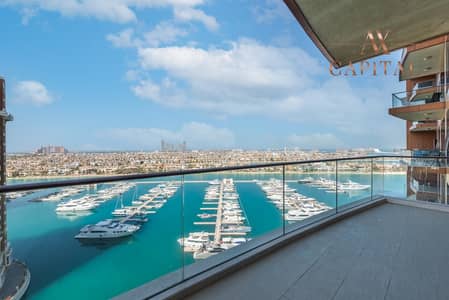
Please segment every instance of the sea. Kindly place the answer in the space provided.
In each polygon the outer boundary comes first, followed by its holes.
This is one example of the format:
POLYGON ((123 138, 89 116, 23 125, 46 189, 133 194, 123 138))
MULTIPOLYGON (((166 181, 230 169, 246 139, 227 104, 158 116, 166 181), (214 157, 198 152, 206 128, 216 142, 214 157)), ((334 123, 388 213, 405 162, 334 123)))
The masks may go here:
MULTIPOLYGON (((277 174, 220 173, 186 176, 184 185, 154 214, 148 216, 149 220, 142 229, 131 237, 112 244, 84 244, 73 238, 83 226, 111 218, 111 214, 118 202, 118 196, 104 203, 89 214, 75 217, 59 216, 54 212, 58 202, 29 202, 34 198, 58 191, 58 189, 43 190, 7 203, 7 215, 8 237, 13 249, 13 257, 26 263, 31 273, 31 282, 25 298, 29 299, 107 299, 120 294, 179 268, 184 264, 192 264, 194 260, 191 253, 183 253, 177 240, 190 232, 203 231, 213 232, 213 226, 199 226, 192 223, 200 220, 196 215, 204 211, 200 210, 209 181, 214 179, 233 178, 247 222, 252 229, 248 237, 255 238, 281 227, 283 222, 281 213, 266 197, 264 193, 254 180, 267 180, 271 178, 282 178, 277 174)), ((368 197, 372 194, 383 194, 404 197, 406 193, 406 174, 374 174, 372 179, 370 174, 338 174, 338 181, 343 182, 349 179, 362 184, 372 184, 373 188, 365 191, 348 194, 338 194, 338 203, 335 193, 298 183, 299 179, 311 176, 315 178, 322 177, 335 180, 334 174, 286 174, 287 185, 296 189, 299 193, 316 199, 332 207, 344 205, 368 197)), ((147 180, 140 180, 136 186, 123 195, 123 203, 129 206, 134 198, 144 194, 158 183, 147 180)), ((77 197, 113 186, 110 184, 99 184, 76 196, 77 197)), ((33 180, 9 180, 9 184, 30 182, 33 180)), ((171 181, 180 181, 181 177, 171 177, 158 180, 171 181)))

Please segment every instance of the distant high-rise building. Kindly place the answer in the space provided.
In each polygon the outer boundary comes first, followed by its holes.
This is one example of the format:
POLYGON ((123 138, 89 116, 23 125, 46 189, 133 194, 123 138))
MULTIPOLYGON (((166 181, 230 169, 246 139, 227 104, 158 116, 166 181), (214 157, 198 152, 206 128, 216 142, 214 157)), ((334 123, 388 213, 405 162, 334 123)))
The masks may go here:
MULTIPOLYGON (((23 264, 17 261, 12 261, 12 250, 7 239, 6 202, 6 194, 0 194, 0 299, 20 299, 28 288, 30 277, 30 273, 27 267, 23 264), (11 291, 11 286, 14 287, 11 291)), ((5 88, 5 83, 4 79, 0 77, 0 185, 6 185, 6 122, 13 119, 11 115, 7 113, 6 109, 5 88)))
POLYGON ((62 146, 55 146, 50 145, 46 146, 41 146, 40 148, 36 150, 36 154, 65 154, 69 152, 67 149, 62 146))
POLYGON ((161 149, 159 149, 163 152, 185 152, 187 149, 187 145, 185 141, 184 141, 180 144, 174 144, 168 143, 162 139, 161 142, 161 149))

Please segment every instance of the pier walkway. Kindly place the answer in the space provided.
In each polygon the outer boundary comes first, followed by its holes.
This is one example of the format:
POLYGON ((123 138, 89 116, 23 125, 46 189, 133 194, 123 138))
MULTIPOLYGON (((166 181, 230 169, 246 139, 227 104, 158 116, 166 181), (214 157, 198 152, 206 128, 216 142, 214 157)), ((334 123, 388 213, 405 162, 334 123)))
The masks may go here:
POLYGON ((219 244, 221 241, 221 231, 222 221, 223 205, 222 200, 223 202, 223 192, 224 184, 223 180, 220 184, 220 189, 219 193, 218 206, 216 221, 214 237, 214 242, 215 244, 219 244))
MULTIPOLYGON (((144 201, 144 203, 132 209, 135 209, 135 213, 134 213, 131 215, 127 216, 120 220, 120 223, 124 223, 132 219, 143 212, 147 213, 156 213, 154 212, 148 212, 147 207, 150 203, 154 201, 154 199, 155 199, 161 195, 162 195, 162 192, 158 192, 160 193, 154 194, 156 195, 149 199, 144 201)), ((167 187, 173 186, 169 184, 168 183, 167 187)))
POLYGON ((212 211, 216 212, 215 221, 198 221, 194 222, 194 225, 208 225, 215 226, 214 232, 208 234, 213 237, 213 242, 216 244, 220 244, 222 236, 246 236, 246 232, 222 232, 222 224, 231 225, 239 225, 241 222, 235 222, 229 221, 223 222, 223 207, 224 189, 225 181, 222 180, 220 183, 218 199, 218 202, 204 202, 203 205, 205 204, 210 205, 214 205, 214 207, 201 207, 200 210, 203 211, 212 211))

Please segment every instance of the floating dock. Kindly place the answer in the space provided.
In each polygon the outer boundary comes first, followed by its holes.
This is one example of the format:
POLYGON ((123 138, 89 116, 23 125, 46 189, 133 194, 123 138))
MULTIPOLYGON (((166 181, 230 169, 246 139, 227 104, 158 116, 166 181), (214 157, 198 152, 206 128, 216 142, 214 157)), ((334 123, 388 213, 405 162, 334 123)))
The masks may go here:
MULTIPOLYGON (((157 212, 155 211, 148 211, 146 206, 150 206, 151 203, 161 203, 161 201, 155 201, 153 200, 160 196, 163 192, 161 191, 149 199, 144 201, 143 203, 133 209, 136 211, 132 214, 121 219, 120 223, 124 223, 133 219, 138 215, 143 213, 148 214, 153 214, 157 212)), ((167 186, 171 186, 174 185, 169 183, 167 186)))
POLYGON ((216 221, 215 231, 214 236, 214 242, 215 244, 219 244, 221 240, 221 229, 222 223, 223 203, 223 195, 224 179, 220 184, 220 189, 219 193, 218 206, 216 221))

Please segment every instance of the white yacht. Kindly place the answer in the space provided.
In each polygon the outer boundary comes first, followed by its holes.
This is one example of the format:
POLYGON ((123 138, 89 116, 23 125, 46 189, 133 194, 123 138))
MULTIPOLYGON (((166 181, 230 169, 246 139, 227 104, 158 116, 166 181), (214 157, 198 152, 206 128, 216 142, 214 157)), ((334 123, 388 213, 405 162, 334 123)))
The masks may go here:
POLYGON ((207 182, 210 184, 208 185, 220 185, 220 181, 217 179, 207 182))
POLYGON ((223 233, 232 232, 247 233, 251 231, 251 227, 249 226, 244 226, 228 225, 224 225, 223 227, 222 225, 221 232, 223 233))
POLYGON ((125 237, 132 235, 135 232, 141 228, 136 225, 126 224, 116 221, 108 219, 109 220, 101 221, 94 225, 86 225, 81 229, 79 234, 74 237, 77 239, 109 239, 125 237))
POLYGON ((118 217, 122 217, 131 216, 135 214, 145 214, 144 211, 140 210, 139 210, 135 207, 122 207, 124 208, 119 208, 115 209, 112 213, 113 216, 118 217))
POLYGON ((182 246, 184 247, 184 251, 187 252, 194 252, 199 250, 204 247, 210 243, 209 234, 210 233, 204 232, 191 232, 187 238, 182 238, 178 239, 178 243, 182 246))
POLYGON ((240 245, 250 240, 251 239, 249 239, 242 237, 236 237, 238 238, 230 237, 223 237, 222 240, 221 247, 225 249, 229 249, 240 245))
POLYGON ((347 191, 362 190, 369 189, 370 187, 370 185, 365 185, 349 180, 348 181, 339 185, 339 189, 345 190, 347 191))
POLYGON ((201 214, 197 214, 198 217, 202 219, 207 219, 212 218, 218 216, 215 214, 211 214, 203 213, 201 214))
POLYGON ((97 207, 98 206, 94 203, 85 201, 70 201, 60 205, 56 208, 56 212, 71 212, 84 211, 88 211, 93 209, 97 207))
POLYGON ((309 176, 310 177, 303 178, 298 180, 298 183, 303 184, 308 184, 313 182, 314 178, 309 176))
POLYGON ((294 210, 289 210, 287 214, 285 216, 285 220, 290 221, 300 221, 308 218, 312 215, 307 211, 298 209, 294 210))
POLYGON ((143 205, 145 202, 146 201, 138 200, 133 200, 132 203, 132 205, 143 205))

